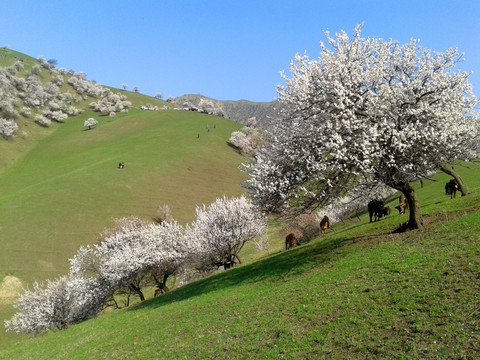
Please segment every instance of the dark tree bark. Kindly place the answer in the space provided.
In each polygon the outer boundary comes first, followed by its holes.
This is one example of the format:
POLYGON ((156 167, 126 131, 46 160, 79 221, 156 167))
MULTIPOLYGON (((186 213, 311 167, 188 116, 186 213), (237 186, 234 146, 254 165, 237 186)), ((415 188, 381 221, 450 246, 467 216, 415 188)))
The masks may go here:
POLYGON ((154 274, 153 277, 161 294, 165 293, 169 291, 169 289, 166 285, 167 280, 171 273, 165 273, 163 276, 163 278, 161 282, 154 274))
POLYGON ((145 299, 143 292, 142 292, 140 287, 132 283, 129 286, 132 291, 138 295, 141 301, 144 301, 145 299))
POLYGON ((456 172, 453 168, 449 168, 445 166, 441 166, 440 169, 443 172, 453 177, 457 183, 458 184, 458 188, 462 195, 463 196, 464 196, 468 195, 468 189, 464 183, 462 179, 456 172))
POLYGON ((409 183, 405 183, 402 187, 398 189, 404 194, 407 200, 409 208, 409 220, 407 225, 407 229, 410 230, 419 229, 423 227, 423 221, 421 216, 420 205, 416 194, 414 190, 409 183))

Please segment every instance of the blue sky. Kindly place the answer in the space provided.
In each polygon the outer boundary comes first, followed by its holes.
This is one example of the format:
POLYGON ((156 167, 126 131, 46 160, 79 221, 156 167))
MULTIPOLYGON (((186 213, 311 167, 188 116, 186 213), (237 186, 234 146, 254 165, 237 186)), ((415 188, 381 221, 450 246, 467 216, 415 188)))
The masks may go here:
POLYGON ((158 91, 166 97, 195 93, 222 100, 272 101, 276 96, 275 86, 282 81, 279 71, 286 71, 295 54, 306 51, 310 58, 318 58, 320 41, 325 40, 324 31, 338 32, 342 29, 351 34, 356 24, 364 23, 362 35, 397 40, 402 44, 412 38, 419 39, 422 47, 440 51, 457 46, 467 60, 460 64, 460 70, 475 72, 470 78, 476 95, 480 97, 480 1, 417 0, 375 1, 364 0, 348 1, 280 1, 265 0, 247 1, 211 0, 130 1, 112 0, 76 1, 65 0, 33 1, 17 0, 5 2, 0 6, 0 45, 37 57, 41 55, 48 59, 58 59, 58 67, 85 72, 90 80, 118 88, 125 82, 130 90, 137 85, 142 93, 154 96, 158 91))

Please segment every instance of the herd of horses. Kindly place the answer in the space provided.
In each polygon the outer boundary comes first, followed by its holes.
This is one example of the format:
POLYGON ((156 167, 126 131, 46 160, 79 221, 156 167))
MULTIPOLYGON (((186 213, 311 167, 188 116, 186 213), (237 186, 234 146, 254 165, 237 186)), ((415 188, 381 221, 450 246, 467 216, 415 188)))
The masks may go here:
MULTIPOLYGON (((375 199, 369 202, 367 206, 368 208, 370 222, 375 221, 379 221, 383 216, 387 216, 391 214, 391 208, 385 205, 383 201, 375 199)), ((445 194, 451 196, 451 198, 455 198, 456 192, 459 188, 458 183, 453 179, 445 184, 445 194)), ((290 233, 286 236, 285 243, 285 249, 288 250, 300 244, 299 240, 294 233, 290 233)), ((402 193, 399 198, 399 204, 394 208, 398 210, 399 214, 404 214, 409 208, 408 202, 404 194, 402 193)), ((319 225, 321 237, 326 237, 326 233, 330 226, 330 219, 325 215, 320 222, 319 225)), ((165 289, 157 288, 154 293, 155 298, 168 290, 165 286, 165 289)))
MULTIPOLYGON (((379 221, 383 216, 387 216, 391 214, 391 209, 389 206, 385 206, 385 203, 381 200, 374 199, 369 202, 367 206, 368 209, 370 222, 375 221, 379 221)), ((459 188, 457 181, 452 178, 445 186, 445 194, 451 196, 451 199, 456 197, 456 193, 459 188)), ((405 214, 409 207, 407 199, 403 193, 399 196, 399 204, 394 208, 398 210, 399 214, 405 214)), ((297 245, 300 245, 299 241, 293 232, 286 236, 285 243, 285 249, 287 250, 297 245)), ((324 216, 320 222, 319 225, 322 237, 325 237, 330 224, 328 216, 324 216)))

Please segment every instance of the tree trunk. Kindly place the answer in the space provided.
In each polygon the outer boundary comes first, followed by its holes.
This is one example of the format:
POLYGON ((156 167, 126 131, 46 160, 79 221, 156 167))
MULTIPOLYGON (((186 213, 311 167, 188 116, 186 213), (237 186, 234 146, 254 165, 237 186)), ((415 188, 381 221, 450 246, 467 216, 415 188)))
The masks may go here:
POLYGON ((234 253, 233 258, 237 258, 238 262, 238 264, 242 264, 241 260, 237 254, 235 254, 234 253))
POLYGON ((159 285, 161 286, 159 287, 162 293, 165 293, 169 291, 169 288, 166 286, 167 280, 170 274, 166 273, 168 274, 164 274, 163 278, 163 282, 159 285))
POLYGON ((157 288, 159 289, 161 294, 165 293, 169 291, 169 289, 166 285, 166 284, 168 277, 173 273, 166 273, 164 274, 163 275, 163 280, 161 281, 154 275, 153 274, 153 278, 156 284, 157 284, 157 288))
POLYGON ((407 229, 411 230, 418 229, 423 227, 423 223, 421 215, 420 207, 418 199, 416 194, 413 188, 412 188, 409 183, 403 186, 401 190, 405 196, 407 200, 409 208, 409 221, 407 225, 407 229))
POLYGON ((129 286, 131 290, 135 292, 140 298, 141 301, 144 301, 145 299, 143 292, 142 292, 140 287, 135 285, 136 284, 131 283, 129 286))
POLYGON ((458 185, 459 191, 461 192, 462 196, 464 196, 468 195, 468 189, 464 183, 461 177, 454 171, 453 166, 451 169, 446 167, 447 166, 441 166, 440 169, 443 172, 453 177, 457 183, 458 185))

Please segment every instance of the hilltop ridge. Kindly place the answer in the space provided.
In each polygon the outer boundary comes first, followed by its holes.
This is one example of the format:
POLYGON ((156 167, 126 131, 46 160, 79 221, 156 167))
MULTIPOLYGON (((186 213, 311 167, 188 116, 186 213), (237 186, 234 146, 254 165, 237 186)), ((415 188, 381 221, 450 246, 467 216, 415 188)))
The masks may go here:
POLYGON ((268 127, 270 122, 279 112, 279 104, 277 100, 270 102, 254 102, 247 100, 239 100, 235 101, 231 100, 217 100, 198 94, 188 94, 172 99, 172 102, 182 107, 190 108, 207 109, 214 113, 214 114, 228 118, 244 125, 248 124, 249 119, 254 118, 256 119, 256 126, 264 129, 268 127))

